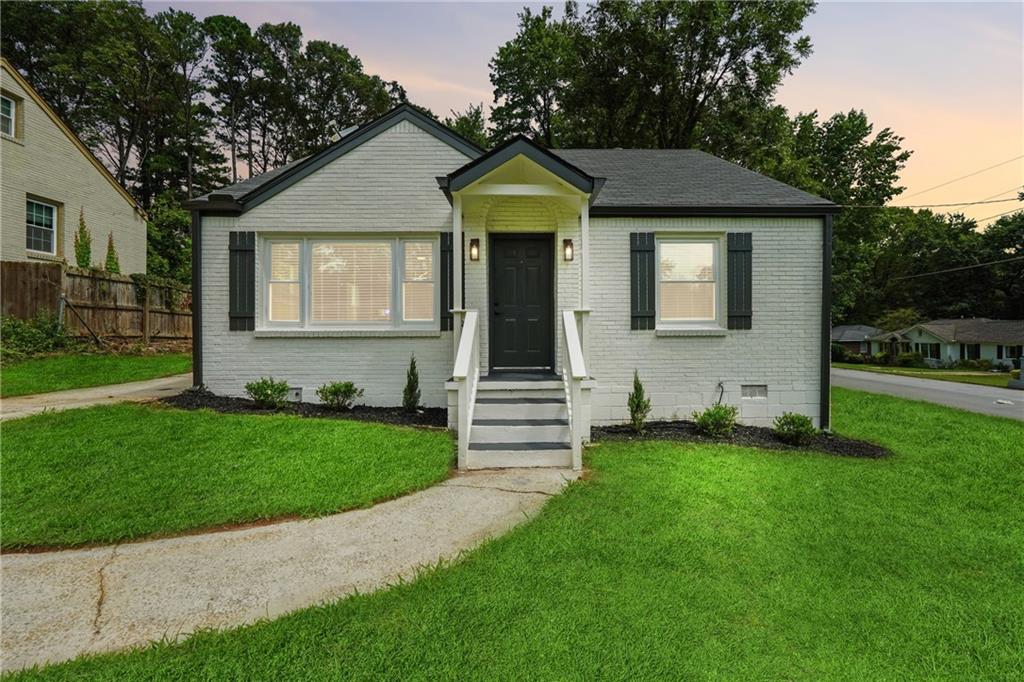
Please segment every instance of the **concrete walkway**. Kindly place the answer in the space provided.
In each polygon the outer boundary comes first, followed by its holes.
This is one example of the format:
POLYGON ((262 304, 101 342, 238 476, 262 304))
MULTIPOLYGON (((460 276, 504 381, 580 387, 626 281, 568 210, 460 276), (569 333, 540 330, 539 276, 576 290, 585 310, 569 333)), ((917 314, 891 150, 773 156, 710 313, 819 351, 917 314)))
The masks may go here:
POLYGON ((836 386, 926 401, 984 414, 1024 420, 1024 391, 996 387, 920 378, 866 371, 832 368, 831 373, 832 384, 836 386))
POLYGON ((54 411, 127 401, 140 402, 177 394, 193 385, 191 372, 167 377, 135 382, 61 391, 32 395, 7 398, 0 400, 0 419, 7 420, 21 418, 49 410, 54 411))
POLYGON ((159 638, 179 639, 202 628, 226 628, 280 615, 293 610, 380 587, 414 577, 418 569, 452 559, 486 539, 501 534, 536 514, 550 495, 557 494, 578 472, 554 469, 513 469, 462 473, 432 488, 369 508, 311 520, 295 521, 237 530, 87 549, 31 554, 5 554, 0 559, 3 589, 2 672, 8 672, 36 664, 64 661, 80 655, 139 646, 159 638))

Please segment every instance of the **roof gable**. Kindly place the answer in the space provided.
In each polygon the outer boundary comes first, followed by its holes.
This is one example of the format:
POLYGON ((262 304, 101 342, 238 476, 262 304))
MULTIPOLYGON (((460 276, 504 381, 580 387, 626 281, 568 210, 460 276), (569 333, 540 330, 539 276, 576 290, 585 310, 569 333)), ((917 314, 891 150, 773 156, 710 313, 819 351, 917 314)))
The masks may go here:
POLYGON ((188 204, 192 208, 212 208, 242 212, 252 209, 289 187, 401 122, 407 121, 470 158, 476 158, 484 152, 479 147, 410 105, 402 104, 375 120, 360 126, 333 144, 318 152, 273 170, 208 194, 188 204))
POLYGON ((139 202, 124 188, 70 127, 50 106, 20 72, 4 57, 0 57, 0 67, 10 75, 24 91, 28 97, 32 100, 90 163, 127 202, 142 216, 146 218, 146 213, 139 202))
POLYGON ((446 176, 443 186, 448 192, 456 192, 464 188, 520 155, 528 159, 582 192, 593 193, 595 186, 595 178, 523 135, 518 135, 446 176))

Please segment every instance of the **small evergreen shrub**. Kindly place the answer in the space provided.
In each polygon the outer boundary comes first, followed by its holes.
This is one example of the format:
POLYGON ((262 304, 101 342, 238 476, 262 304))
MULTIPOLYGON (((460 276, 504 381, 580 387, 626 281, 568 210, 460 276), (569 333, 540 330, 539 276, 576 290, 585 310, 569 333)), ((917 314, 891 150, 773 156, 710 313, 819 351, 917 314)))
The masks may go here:
POLYGON ((407 411, 414 412, 419 408, 420 404, 421 394, 419 386, 419 377, 415 357, 413 354, 410 359, 410 364, 407 373, 407 379, 405 387, 403 391, 403 406, 407 411))
POLYGON ((871 356, 871 360, 872 364, 882 365, 886 365, 890 364, 890 353, 883 351, 881 351, 871 356))
POLYGON ((80 209, 79 225, 74 235, 74 248, 76 263, 79 267, 87 268, 91 267, 91 260, 92 238, 84 220, 84 209, 80 209))
POLYGON ((288 396, 289 386, 287 381, 276 381, 271 377, 262 377, 245 385, 245 390, 247 394, 259 407, 267 409, 278 409, 284 407, 288 402, 288 396))
POLYGON ((646 397, 644 387, 638 376, 638 372, 634 370, 633 389, 628 396, 627 403, 630 415, 630 419, 632 427, 636 433, 641 434, 644 432, 647 418, 651 410, 651 404, 650 399, 646 397))
POLYGON ((774 420, 774 432, 779 439, 791 445, 804 445, 810 442, 817 432, 813 425, 811 418, 801 414, 789 412, 785 412, 774 420))
POLYGON ((342 382, 329 382, 319 387, 316 392, 317 397, 327 406, 335 410, 341 411, 351 409, 356 399, 362 397, 364 390, 356 387, 354 383, 350 381, 342 382))
POLYGON ((724 404, 716 404, 702 411, 694 411, 693 417, 697 430, 704 435, 715 437, 723 437, 731 434, 735 426, 738 410, 735 406, 724 404))
POLYGON ((920 353, 912 353, 902 353, 897 356, 895 363, 897 366, 904 367, 926 367, 923 357, 920 353))
POLYGON ((119 259, 114 244, 113 235, 111 231, 108 236, 107 250, 105 262, 105 271, 119 275, 120 271, 119 259))
POLYGON ((865 364, 865 359, 863 355, 857 354, 851 354, 846 357, 845 362, 849 364, 854 364, 861 365, 865 364))
POLYGON ((844 347, 837 343, 832 343, 830 348, 831 358, 831 362, 842 362, 847 361, 848 357, 847 351, 844 347))
POLYGON ((15 361, 40 354, 74 349, 78 347, 79 341, 69 334, 56 315, 41 313, 28 320, 5 316, 0 321, 0 346, 3 362, 15 361))

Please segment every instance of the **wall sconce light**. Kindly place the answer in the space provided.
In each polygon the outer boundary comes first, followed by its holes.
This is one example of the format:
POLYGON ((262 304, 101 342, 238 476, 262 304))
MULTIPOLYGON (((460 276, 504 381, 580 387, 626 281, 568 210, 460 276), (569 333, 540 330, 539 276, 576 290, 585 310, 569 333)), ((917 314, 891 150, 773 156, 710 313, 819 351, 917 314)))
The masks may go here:
POLYGON ((470 240, 469 249, 469 257, 471 261, 479 261, 480 252, 479 254, 480 241, 477 237, 470 240))
POLYGON ((573 241, 570 239, 563 239, 563 257, 565 261, 573 261, 574 256, 574 252, 573 241))

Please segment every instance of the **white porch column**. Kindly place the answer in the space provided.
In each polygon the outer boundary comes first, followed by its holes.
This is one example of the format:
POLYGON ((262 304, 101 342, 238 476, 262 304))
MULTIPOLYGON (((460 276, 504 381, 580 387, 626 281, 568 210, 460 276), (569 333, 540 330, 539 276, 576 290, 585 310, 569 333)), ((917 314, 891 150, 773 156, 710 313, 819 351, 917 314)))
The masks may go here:
POLYGON ((453 320, 454 358, 458 351, 461 335, 464 311, 464 305, 462 288, 463 272, 463 244, 462 221, 462 196, 453 193, 452 200, 452 231, 453 259, 452 280, 454 306, 453 311, 453 320))
POLYGON ((585 365, 589 372, 590 362, 589 350, 590 346, 589 336, 590 290, 590 272, 589 261, 590 257, 589 220, 589 195, 584 195, 581 199, 580 216, 581 236, 580 240, 581 262, 581 271, 579 329, 585 365))

